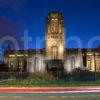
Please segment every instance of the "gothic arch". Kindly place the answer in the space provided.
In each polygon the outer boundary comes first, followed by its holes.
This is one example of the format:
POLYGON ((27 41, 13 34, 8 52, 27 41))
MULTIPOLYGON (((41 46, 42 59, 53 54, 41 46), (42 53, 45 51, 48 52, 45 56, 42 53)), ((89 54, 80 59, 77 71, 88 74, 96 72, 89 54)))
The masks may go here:
POLYGON ((39 69, 39 62, 40 58, 36 56, 35 58, 34 56, 34 72, 37 72, 39 69))
POLYGON ((75 69, 76 58, 74 54, 72 57, 71 55, 71 70, 75 69))

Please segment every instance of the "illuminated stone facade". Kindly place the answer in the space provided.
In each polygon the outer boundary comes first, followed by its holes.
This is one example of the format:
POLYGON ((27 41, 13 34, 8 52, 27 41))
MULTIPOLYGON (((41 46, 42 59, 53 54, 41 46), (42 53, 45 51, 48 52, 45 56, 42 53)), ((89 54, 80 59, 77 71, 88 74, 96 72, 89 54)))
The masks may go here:
POLYGON ((61 60, 62 59, 63 61, 64 57, 64 23, 62 14, 58 13, 54 12, 56 13, 51 13, 47 16, 46 23, 46 57, 49 59, 60 59, 61 60))
POLYGON ((45 43, 45 47, 44 49, 28 50, 18 50, 13 51, 9 49, 6 50, 4 56, 4 64, 5 64, 9 67, 9 71, 20 71, 35 72, 40 72, 42 73, 52 71, 56 71, 61 72, 59 71, 69 72, 73 71, 76 68, 81 68, 85 70, 94 71, 100 71, 100 47, 92 49, 78 49, 80 48, 73 49, 65 48, 64 45, 64 20, 62 14, 58 12, 52 12, 54 13, 49 13, 46 19, 46 26, 45 43))

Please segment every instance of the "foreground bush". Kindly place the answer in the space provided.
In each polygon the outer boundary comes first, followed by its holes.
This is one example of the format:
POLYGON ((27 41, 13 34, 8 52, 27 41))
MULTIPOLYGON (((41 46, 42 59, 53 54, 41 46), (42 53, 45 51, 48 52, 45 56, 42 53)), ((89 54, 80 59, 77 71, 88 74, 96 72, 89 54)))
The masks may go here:
POLYGON ((91 72, 87 70, 82 70, 81 68, 77 68, 73 70, 70 75, 73 79, 75 81, 93 81, 94 79, 94 74, 91 72))

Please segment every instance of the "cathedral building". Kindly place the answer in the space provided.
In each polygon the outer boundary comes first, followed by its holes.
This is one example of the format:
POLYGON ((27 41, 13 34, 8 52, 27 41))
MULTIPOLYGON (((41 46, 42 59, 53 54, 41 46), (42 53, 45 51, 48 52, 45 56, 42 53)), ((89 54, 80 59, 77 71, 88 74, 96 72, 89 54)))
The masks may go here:
POLYGON ((67 72, 65 73, 70 72, 77 68, 85 69, 93 72, 96 71, 100 71, 100 47, 96 48, 92 48, 88 49, 77 48, 73 49, 65 48, 64 43, 64 21, 63 16, 61 13, 57 12, 53 12, 49 13, 46 19, 46 25, 45 42, 45 48, 41 49, 23 50, 10 50, 10 48, 7 48, 4 55, 4 64, 5 64, 9 67, 10 71, 24 71, 32 73, 37 72, 43 73, 48 72, 67 72))

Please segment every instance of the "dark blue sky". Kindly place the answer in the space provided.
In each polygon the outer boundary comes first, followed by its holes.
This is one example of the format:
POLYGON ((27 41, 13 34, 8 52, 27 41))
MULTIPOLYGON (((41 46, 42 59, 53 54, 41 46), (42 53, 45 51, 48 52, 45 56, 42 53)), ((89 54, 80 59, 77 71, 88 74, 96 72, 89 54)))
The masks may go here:
MULTIPOLYGON (((79 37, 82 42, 82 44, 84 48, 88 46, 87 45, 91 38, 95 38, 96 36, 100 36, 100 0, 0 0, 0 35, 3 36, 7 35, 14 36, 19 42, 21 46, 22 49, 23 45, 23 41, 22 43, 21 38, 24 34, 24 31, 27 30, 29 31, 29 36, 32 37, 32 42, 29 42, 29 48, 36 48, 36 37, 38 37, 43 38, 45 35, 45 19, 48 13, 52 11, 58 11, 63 13, 64 19, 65 34, 65 38, 66 40, 74 36, 79 37)), ((66 43, 66 47, 70 48, 74 48, 77 47, 76 43, 73 41, 66 43)), ((98 41, 94 42, 93 47, 95 47, 100 43, 99 39, 98 41)), ((42 43, 41 47, 44 47, 44 43, 42 43)))

